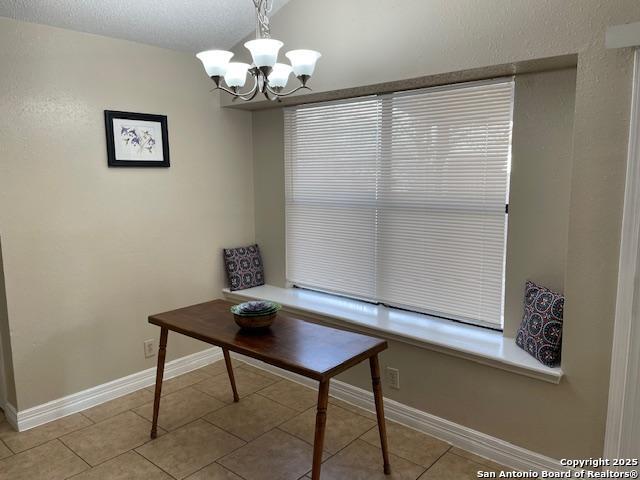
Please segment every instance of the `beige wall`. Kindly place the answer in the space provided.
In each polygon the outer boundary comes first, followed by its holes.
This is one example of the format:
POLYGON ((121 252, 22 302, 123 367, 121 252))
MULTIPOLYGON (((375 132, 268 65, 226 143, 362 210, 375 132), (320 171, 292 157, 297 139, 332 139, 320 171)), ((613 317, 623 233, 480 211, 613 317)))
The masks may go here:
MULTIPOLYGON (((539 58, 578 53, 578 61, 572 134, 558 135, 571 129, 569 116, 559 122, 559 131, 540 124, 539 135, 549 135, 549 146, 513 141, 523 165, 514 167, 513 223, 510 232, 520 224, 522 240, 528 227, 514 214, 531 215, 535 223, 551 215, 560 231, 547 234, 548 245, 510 247, 509 299, 521 296, 523 278, 528 276, 564 290, 567 297, 563 359, 565 377, 560 385, 553 385, 393 341, 382 362, 400 368, 404 384, 400 391, 385 391, 391 398, 555 458, 601 456, 605 423, 616 286, 618 253, 629 119, 632 50, 604 50, 604 33, 607 26, 640 20, 640 4, 635 0, 500 1, 486 0, 481 5, 474 0, 330 1, 292 0, 272 18, 272 35, 290 48, 315 48, 324 53, 311 84, 316 93, 539 58), (562 185, 562 191, 545 192, 524 184, 542 175, 531 162, 544 164, 559 178, 545 178, 549 186, 562 185), (532 195, 543 210, 534 211, 535 204, 517 200, 520 195, 532 195), (548 253, 538 265, 535 256, 548 253)), ((281 200, 256 198, 256 204, 274 207, 272 224, 262 218, 255 235, 272 243, 276 260, 284 254, 277 243, 282 234, 269 229, 282 226, 281 200)), ((543 115, 547 107, 566 113, 572 108, 566 85, 554 83, 542 105, 533 105, 532 114, 543 115), (563 102, 557 106, 552 99, 563 97, 563 102)), ((279 127, 271 123, 276 113, 255 113, 254 136, 279 132, 279 127)), ((346 373, 342 378, 361 387, 369 386, 365 368, 346 373)), ((515 300, 506 308, 509 318, 520 317, 515 300)), ((268 165, 257 166, 268 156, 261 154, 255 158, 256 170, 269 171, 268 165)), ((533 78, 522 80, 532 88, 539 86, 533 78)), ((272 277, 282 282, 281 266, 272 277)), ((531 125, 535 120, 524 118, 521 125, 531 125)), ((281 180, 274 179, 274 190, 282 186, 281 180)), ((255 152, 268 151, 255 144, 255 152)), ((270 146, 271 151, 278 155, 278 147, 270 146)), ((266 178, 277 177, 274 169, 266 178)), ((529 101, 520 95, 516 102, 529 101)))
POLYGON ((253 139, 254 157, 255 225, 256 242, 260 245, 265 271, 265 283, 282 287, 286 287, 285 226, 285 189, 284 166, 284 118, 282 108, 272 109, 253 112, 253 139))
POLYGON ((512 164, 510 186, 508 228, 505 279, 505 335, 514 337, 522 317, 524 287, 526 280, 531 280, 559 292, 564 292, 564 283, 568 237, 572 148, 576 69, 517 76, 514 103, 514 121, 512 139, 512 164))
MULTIPOLYGON (((158 337, 158 328, 147 325, 147 315, 219 296, 224 283, 220 248, 254 240, 251 114, 220 109, 217 95, 209 93, 210 83, 194 56, 139 44, 0 18, 0 112, 0 229, 18 409, 22 410, 153 366, 156 360, 143 358, 143 340, 158 337), (172 166, 167 169, 107 169, 103 109, 167 114, 172 166)), ((167 355, 174 358, 206 348, 204 344, 170 335, 167 355)))
POLYGON ((16 396, 15 381, 13 373, 13 363, 11 351, 10 332, 8 317, 2 256, 2 239, 0 236, 0 351, 2 355, 0 358, 0 367, 2 370, 0 373, 0 381, 5 382, 0 387, 0 394, 4 394, 6 398, 0 399, 0 403, 6 401, 12 405, 16 405, 16 396))

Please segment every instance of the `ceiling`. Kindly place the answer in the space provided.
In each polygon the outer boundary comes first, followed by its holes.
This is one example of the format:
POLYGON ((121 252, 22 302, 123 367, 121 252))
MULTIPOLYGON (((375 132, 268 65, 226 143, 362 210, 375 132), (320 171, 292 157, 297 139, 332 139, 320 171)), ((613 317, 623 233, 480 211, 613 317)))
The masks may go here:
MULTIPOLYGON (((252 0, 32 0, 0 0, 0 16, 26 21, 139 42, 187 52, 195 52, 211 48, 229 49, 255 29, 255 10, 252 0)), ((272 14, 289 0, 273 0, 272 14)))

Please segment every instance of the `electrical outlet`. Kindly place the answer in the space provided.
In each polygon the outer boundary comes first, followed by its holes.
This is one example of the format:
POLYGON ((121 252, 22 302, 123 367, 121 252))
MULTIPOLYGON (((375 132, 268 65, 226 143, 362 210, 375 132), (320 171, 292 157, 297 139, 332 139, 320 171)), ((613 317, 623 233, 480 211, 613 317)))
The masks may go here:
POLYGON ((386 367, 387 381, 388 384, 390 388, 395 389, 400 389, 399 369, 388 367, 386 367))
POLYGON ((144 350, 145 358, 149 358, 155 356, 155 346, 154 341, 153 339, 149 339, 145 341, 144 342, 144 350))

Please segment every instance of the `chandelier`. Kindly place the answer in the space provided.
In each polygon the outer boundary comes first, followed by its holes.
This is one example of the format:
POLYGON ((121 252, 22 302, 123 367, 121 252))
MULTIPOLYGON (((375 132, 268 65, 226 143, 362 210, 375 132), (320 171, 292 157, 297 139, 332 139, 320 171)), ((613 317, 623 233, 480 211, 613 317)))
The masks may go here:
POLYGON ((220 50, 209 50, 198 53, 196 57, 202 62, 207 73, 215 84, 214 90, 221 90, 233 96, 233 100, 239 98, 246 101, 251 100, 261 93, 269 100, 277 100, 281 97, 289 95, 303 89, 311 89, 306 85, 314 71, 315 65, 321 55, 318 51, 300 49, 288 51, 285 55, 289 60, 291 64, 277 63, 278 52, 283 45, 281 41, 270 38, 270 28, 268 15, 272 7, 272 0, 253 0, 257 15, 256 39, 247 42, 243 45, 251 52, 253 64, 230 61, 234 54, 228 51, 220 50), (301 84, 285 93, 285 88, 292 71, 301 84), (241 92, 247 80, 247 72, 253 77, 254 83, 250 90, 241 92), (220 82, 224 79, 226 87, 220 82))

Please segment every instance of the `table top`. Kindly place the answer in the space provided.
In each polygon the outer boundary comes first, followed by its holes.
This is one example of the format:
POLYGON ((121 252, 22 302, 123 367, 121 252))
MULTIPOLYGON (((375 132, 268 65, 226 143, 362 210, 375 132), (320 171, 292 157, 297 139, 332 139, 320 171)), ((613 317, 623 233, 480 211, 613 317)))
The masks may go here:
POLYGON ((150 323, 227 349, 234 352, 254 358, 309 378, 324 381, 387 348, 387 341, 370 336, 338 329, 313 323, 293 313, 280 311, 271 327, 264 332, 241 331, 234 321, 233 315, 229 310, 233 303, 218 299, 207 302, 171 311, 149 316, 150 323))

